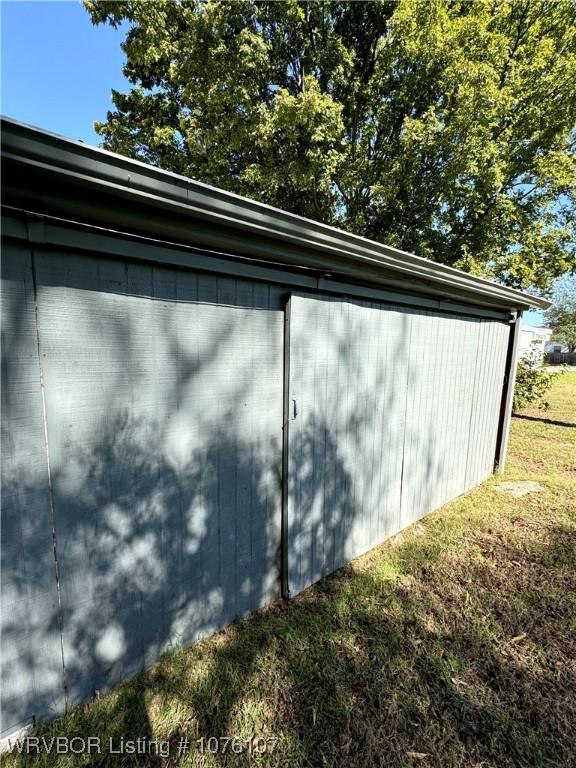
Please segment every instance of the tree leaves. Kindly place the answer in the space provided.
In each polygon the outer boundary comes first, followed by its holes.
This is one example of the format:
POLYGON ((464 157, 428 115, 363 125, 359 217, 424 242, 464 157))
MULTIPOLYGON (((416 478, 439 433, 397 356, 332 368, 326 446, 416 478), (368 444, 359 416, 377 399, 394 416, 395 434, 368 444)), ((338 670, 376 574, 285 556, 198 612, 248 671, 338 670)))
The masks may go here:
POLYGON ((555 284, 552 296, 552 305, 545 315, 546 322, 553 331, 552 339, 565 343, 568 347, 570 352, 576 351, 576 276, 566 277, 555 284))
POLYGON ((97 128, 108 148, 266 202, 512 285, 546 290, 554 277, 576 269, 574 206, 576 191, 576 5, 573 0, 508 0, 495 4, 486 0, 375 1, 370 3, 233 0, 175 3, 170 0, 110 2, 84 2, 94 23, 127 24, 125 73, 135 87, 127 94, 112 93, 115 108, 97 128))

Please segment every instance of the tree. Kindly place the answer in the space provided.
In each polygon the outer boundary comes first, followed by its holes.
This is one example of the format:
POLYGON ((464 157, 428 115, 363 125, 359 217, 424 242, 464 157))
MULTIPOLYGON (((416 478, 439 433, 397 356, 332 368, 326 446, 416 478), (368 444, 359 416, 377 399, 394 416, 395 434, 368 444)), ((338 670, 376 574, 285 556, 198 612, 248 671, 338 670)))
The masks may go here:
POLYGON ((235 0, 201 1, 84 0, 94 24, 126 25, 124 72, 133 87, 128 93, 113 92, 114 110, 96 127, 105 147, 224 188, 511 285, 546 290, 554 277, 576 269, 576 226, 573 219, 576 186, 576 0, 375 0, 371 2, 323 2, 235 0))
POLYGON ((576 277, 572 276, 559 281, 554 288, 552 296, 552 306, 545 314, 546 322, 553 331, 552 339, 564 342, 568 347, 570 352, 576 351, 576 277))

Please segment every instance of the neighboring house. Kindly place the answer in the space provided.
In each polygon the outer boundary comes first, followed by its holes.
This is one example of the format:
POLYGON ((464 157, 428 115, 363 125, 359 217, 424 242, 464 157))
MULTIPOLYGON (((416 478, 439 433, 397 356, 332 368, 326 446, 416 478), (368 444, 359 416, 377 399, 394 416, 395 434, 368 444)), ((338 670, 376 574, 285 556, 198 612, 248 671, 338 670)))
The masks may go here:
POLYGON ((560 340, 561 341, 547 341, 545 345, 545 353, 569 353, 570 351, 568 344, 560 340))
POLYGON ((547 350, 547 345, 552 334, 552 329, 544 327, 524 326, 520 330, 520 335, 518 353, 518 358, 525 357, 532 351, 536 349, 541 359, 547 350))
POLYGON ((564 340, 557 340, 553 341, 548 341, 545 346, 546 363, 549 365, 568 365, 572 366, 576 365, 576 351, 571 351, 569 346, 564 340))

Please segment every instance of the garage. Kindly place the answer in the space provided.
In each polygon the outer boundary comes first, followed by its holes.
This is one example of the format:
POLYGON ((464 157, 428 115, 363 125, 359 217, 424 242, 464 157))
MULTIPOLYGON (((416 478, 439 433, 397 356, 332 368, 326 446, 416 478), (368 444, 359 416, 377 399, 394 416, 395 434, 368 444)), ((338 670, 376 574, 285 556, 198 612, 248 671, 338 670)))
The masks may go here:
POLYGON ((289 598, 486 478, 504 464, 514 376, 512 365, 521 312, 541 300, 338 230, 7 119, 2 124, 3 187, 2 348, 2 619, 3 735, 36 719, 53 717, 148 666, 170 647, 189 644, 282 597, 289 598))

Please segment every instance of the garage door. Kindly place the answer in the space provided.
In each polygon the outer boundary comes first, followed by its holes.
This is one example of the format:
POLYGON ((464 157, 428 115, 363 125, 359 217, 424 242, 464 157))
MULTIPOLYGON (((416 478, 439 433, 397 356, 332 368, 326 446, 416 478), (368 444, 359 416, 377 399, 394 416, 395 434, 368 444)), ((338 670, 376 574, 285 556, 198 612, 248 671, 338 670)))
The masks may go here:
POLYGON ((287 589, 291 596, 487 477, 493 470, 500 401, 509 332, 507 324, 491 320, 441 314, 361 301, 297 294, 290 299, 288 500, 287 505, 287 589))
MULTIPOLYGON (((33 541, 34 551, 15 549, 12 581, 14 604, 29 596, 29 561, 39 555, 43 581, 34 586, 39 598, 47 591, 46 610, 29 609, 42 625, 28 628, 29 648, 19 651, 14 633, 13 664, 7 674, 13 684, 14 712, 6 711, 6 728, 25 713, 21 688, 37 664, 46 676, 56 669, 56 678, 39 682, 51 688, 53 706, 60 709, 61 671, 60 621, 69 703, 81 701, 154 660, 168 645, 189 643, 272 601, 279 593, 279 552, 283 371, 283 318, 280 287, 121 260, 37 250, 34 255, 38 330, 53 494, 53 513, 60 577, 61 610, 58 616, 54 573, 51 514, 48 497, 30 255, 16 264, 6 292, 14 302, 15 329, 7 329, 21 347, 6 351, 16 375, 7 391, 20 386, 18 408, 10 401, 13 441, 32 420, 30 439, 35 449, 27 469, 26 499, 14 493, 14 516, 33 541), (38 649, 50 654, 50 663, 35 661, 38 649), (25 311, 17 304, 25 290, 30 301, 25 311)), ((26 447, 17 443, 12 452, 21 466, 26 447)), ((22 479, 15 470, 10 480, 16 488, 22 479)), ((5 653, 12 636, 3 635, 5 653)), ((35 712, 39 698, 32 694, 35 712)))

